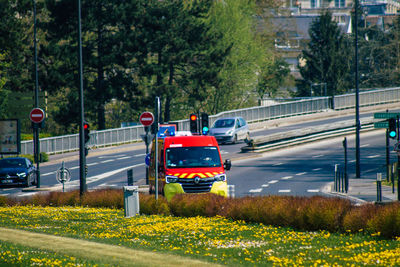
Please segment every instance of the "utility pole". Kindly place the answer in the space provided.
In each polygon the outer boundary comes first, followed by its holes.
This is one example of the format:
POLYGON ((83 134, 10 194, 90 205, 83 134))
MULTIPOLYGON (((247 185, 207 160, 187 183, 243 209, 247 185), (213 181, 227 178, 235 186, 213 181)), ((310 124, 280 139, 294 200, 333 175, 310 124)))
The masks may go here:
MULTIPOLYGON (((33 6, 34 28, 34 62, 35 84, 35 108, 39 108, 39 95, 38 74, 38 70, 37 49, 37 39, 36 34, 37 30, 36 15, 36 0, 33 0, 33 6)), ((36 169, 37 181, 37 188, 40 188, 40 149, 39 130, 40 126, 39 123, 32 123, 33 128, 34 142, 34 157, 37 165, 36 169)))
POLYGON ((78 55, 79 67, 79 89, 80 111, 80 116, 79 139, 80 156, 79 158, 80 166, 80 197, 87 191, 85 167, 86 163, 85 147, 84 132, 84 107, 83 84, 83 71, 82 54, 81 19, 81 2, 82 1, 78 0, 78 51, 79 57, 78 55))
POLYGON ((355 95, 356 99, 355 100, 356 104, 355 109, 355 114, 356 136, 356 178, 361 178, 360 169, 360 129, 359 106, 359 90, 358 69, 358 0, 354 0, 355 2, 355 20, 354 18, 355 24, 355 38, 354 42, 355 48, 355 85, 356 91, 355 95))

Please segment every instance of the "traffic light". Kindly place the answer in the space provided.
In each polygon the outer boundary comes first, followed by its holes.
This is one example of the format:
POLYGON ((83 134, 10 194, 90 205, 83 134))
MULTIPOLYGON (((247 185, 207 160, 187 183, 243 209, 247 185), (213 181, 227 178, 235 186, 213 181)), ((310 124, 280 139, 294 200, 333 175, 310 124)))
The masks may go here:
POLYGON ((88 141, 90 140, 90 125, 86 122, 85 121, 83 126, 84 130, 84 136, 85 144, 89 142, 88 141))
POLYGON ((193 133, 198 133, 197 123, 198 119, 196 114, 191 114, 190 117, 190 131, 193 133))
POLYGON ((389 133, 389 137, 393 139, 395 139, 397 136, 397 130, 396 119, 394 118, 390 118, 388 121, 389 128, 388 129, 389 133))
POLYGON ((201 116, 201 125, 202 133, 203 135, 207 135, 209 131, 209 118, 207 113, 202 113, 201 116))

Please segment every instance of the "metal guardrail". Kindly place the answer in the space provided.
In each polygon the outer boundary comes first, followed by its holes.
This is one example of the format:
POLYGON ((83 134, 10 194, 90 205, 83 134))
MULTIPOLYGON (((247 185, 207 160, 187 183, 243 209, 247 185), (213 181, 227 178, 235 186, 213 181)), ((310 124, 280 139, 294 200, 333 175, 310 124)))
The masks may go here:
MULTIPOLYGON (((335 124, 329 124, 310 127, 297 130, 293 130, 281 133, 277 133, 265 136, 258 136, 246 141, 247 145, 241 148, 241 152, 264 152, 273 149, 285 147, 292 145, 318 140, 330 137, 337 136, 354 132, 355 128, 355 120, 349 120, 347 121, 339 122, 335 124)), ((362 120, 361 121, 361 130, 365 131, 373 129, 374 118, 367 118, 362 120)))
MULTIPOLYGON (((280 103, 268 106, 261 106, 246 108, 223 112, 209 117, 211 126, 217 118, 226 117, 241 116, 249 123, 251 123, 287 117, 326 111, 330 109, 338 110, 355 107, 355 94, 347 94, 331 97, 321 97, 291 101, 293 102, 280 103)), ((145 133, 142 125, 98 131, 92 131, 89 145, 99 147, 141 141, 140 135, 145 133)), ((78 134, 69 135, 40 139, 40 151, 50 154, 69 152, 79 150, 79 138, 78 134)), ((400 87, 368 91, 359 93, 360 106, 376 105, 400 101, 400 87)), ((33 141, 21 141, 21 154, 33 154, 33 141)), ((178 130, 190 130, 189 120, 173 121, 178 124, 178 130)))

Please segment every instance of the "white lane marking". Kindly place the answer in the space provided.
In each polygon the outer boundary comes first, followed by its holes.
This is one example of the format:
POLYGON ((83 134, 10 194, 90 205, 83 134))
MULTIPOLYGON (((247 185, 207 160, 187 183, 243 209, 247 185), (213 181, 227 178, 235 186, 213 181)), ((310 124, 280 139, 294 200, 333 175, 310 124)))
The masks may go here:
POLYGON ((3 194, 0 194, 2 196, 6 196, 10 194, 11 193, 7 193, 3 194))
POLYGON ((361 147, 367 147, 371 145, 369 144, 365 144, 363 145, 359 146, 361 147))
POLYGON ((105 158, 114 158, 126 156, 126 154, 121 154, 117 155, 113 155, 105 156, 101 156, 97 157, 100 159, 105 158))
POLYGON ((380 155, 372 155, 370 156, 366 157, 368 158, 376 158, 382 156, 380 155))
POLYGON ((106 163, 115 161, 115 159, 112 159, 108 160, 102 161, 99 163, 106 163))
POLYGON ((306 172, 303 172, 295 174, 296 176, 300 176, 308 173, 306 172))
MULTIPOLYGON (((108 172, 95 176, 89 177, 85 180, 87 180, 87 184, 95 182, 111 176, 117 174, 117 173, 125 171, 132 168, 137 167, 143 166, 146 164, 144 163, 140 163, 142 164, 137 164, 132 166, 126 167, 108 172)), ((72 186, 77 186, 80 184, 80 180, 75 180, 73 181, 72 181, 65 183, 65 186, 74 187, 72 186)), ((52 188, 62 188, 62 185, 57 185, 52 188)))
POLYGON ((91 166, 92 166, 100 164, 97 162, 93 162, 95 163, 90 163, 86 165, 91 166))
POLYGON ((77 166, 69 168, 71 170, 77 169, 81 167, 80 166, 77 166))
POLYGON ((279 182, 278 181, 278 180, 272 180, 267 183, 272 184, 279 182))
POLYGON ((350 160, 352 161, 348 161, 351 163, 356 162, 356 160, 350 160))
POLYGON ((280 178, 283 180, 287 180, 293 178, 293 176, 287 176, 280 178))
POLYGON ((314 168, 316 169, 312 169, 312 171, 318 171, 323 169, 321 168, 314 168))
POLYGON ((252 193, 260 193, 262 190, 262 188, 258 188, 256 189, 250 189, 249 192, 252 193))
POLYGON ((146 156, 146 154, 136 154, 138 155, 134 155, 134 157, 139 157, 146 156))
POLYGON ((54 172, 44 173, 46 174, 40 174, 40 176, 47 176, 51 175, 56 174, 55 170, 54 172))
POLYGON ((117 160, 120 160, 132 158, 131 156, 127 156, 123 157, 117 158, 117 160))
POLYGON ((281 193, 289 193, 292 191, 289 189, 282 189, 277 192, 281 193))
POLYGON ((265 188, 269 186, 269 184, 264 184, 263 183, 262 188, 265 188))
POLYGON ((314 193, 320 192, 320 190, 318 189, 308 189, 307 192, 314 193))
POLYGON ((319 155, 312 156, 312 158, 317 158, 325 156, 321 154, 319 155))
POLYGON ((285 164, 281 162, 277 163, 276 163, 271 166, 279 166, 285 164))

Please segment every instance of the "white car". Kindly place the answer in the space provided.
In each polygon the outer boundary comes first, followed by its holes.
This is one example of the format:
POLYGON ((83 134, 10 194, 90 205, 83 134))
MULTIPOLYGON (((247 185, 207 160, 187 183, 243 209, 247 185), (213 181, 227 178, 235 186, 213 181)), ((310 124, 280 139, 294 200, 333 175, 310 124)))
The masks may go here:
POLYGON ((213 125, 210 129, 209 134, 215 137, 218 143, 235 143, 240 140, 250 139, 250 134, 248 125, 245 120, 241 117, 228 117, 226 118, 220 118, 215 121, 213 125))

